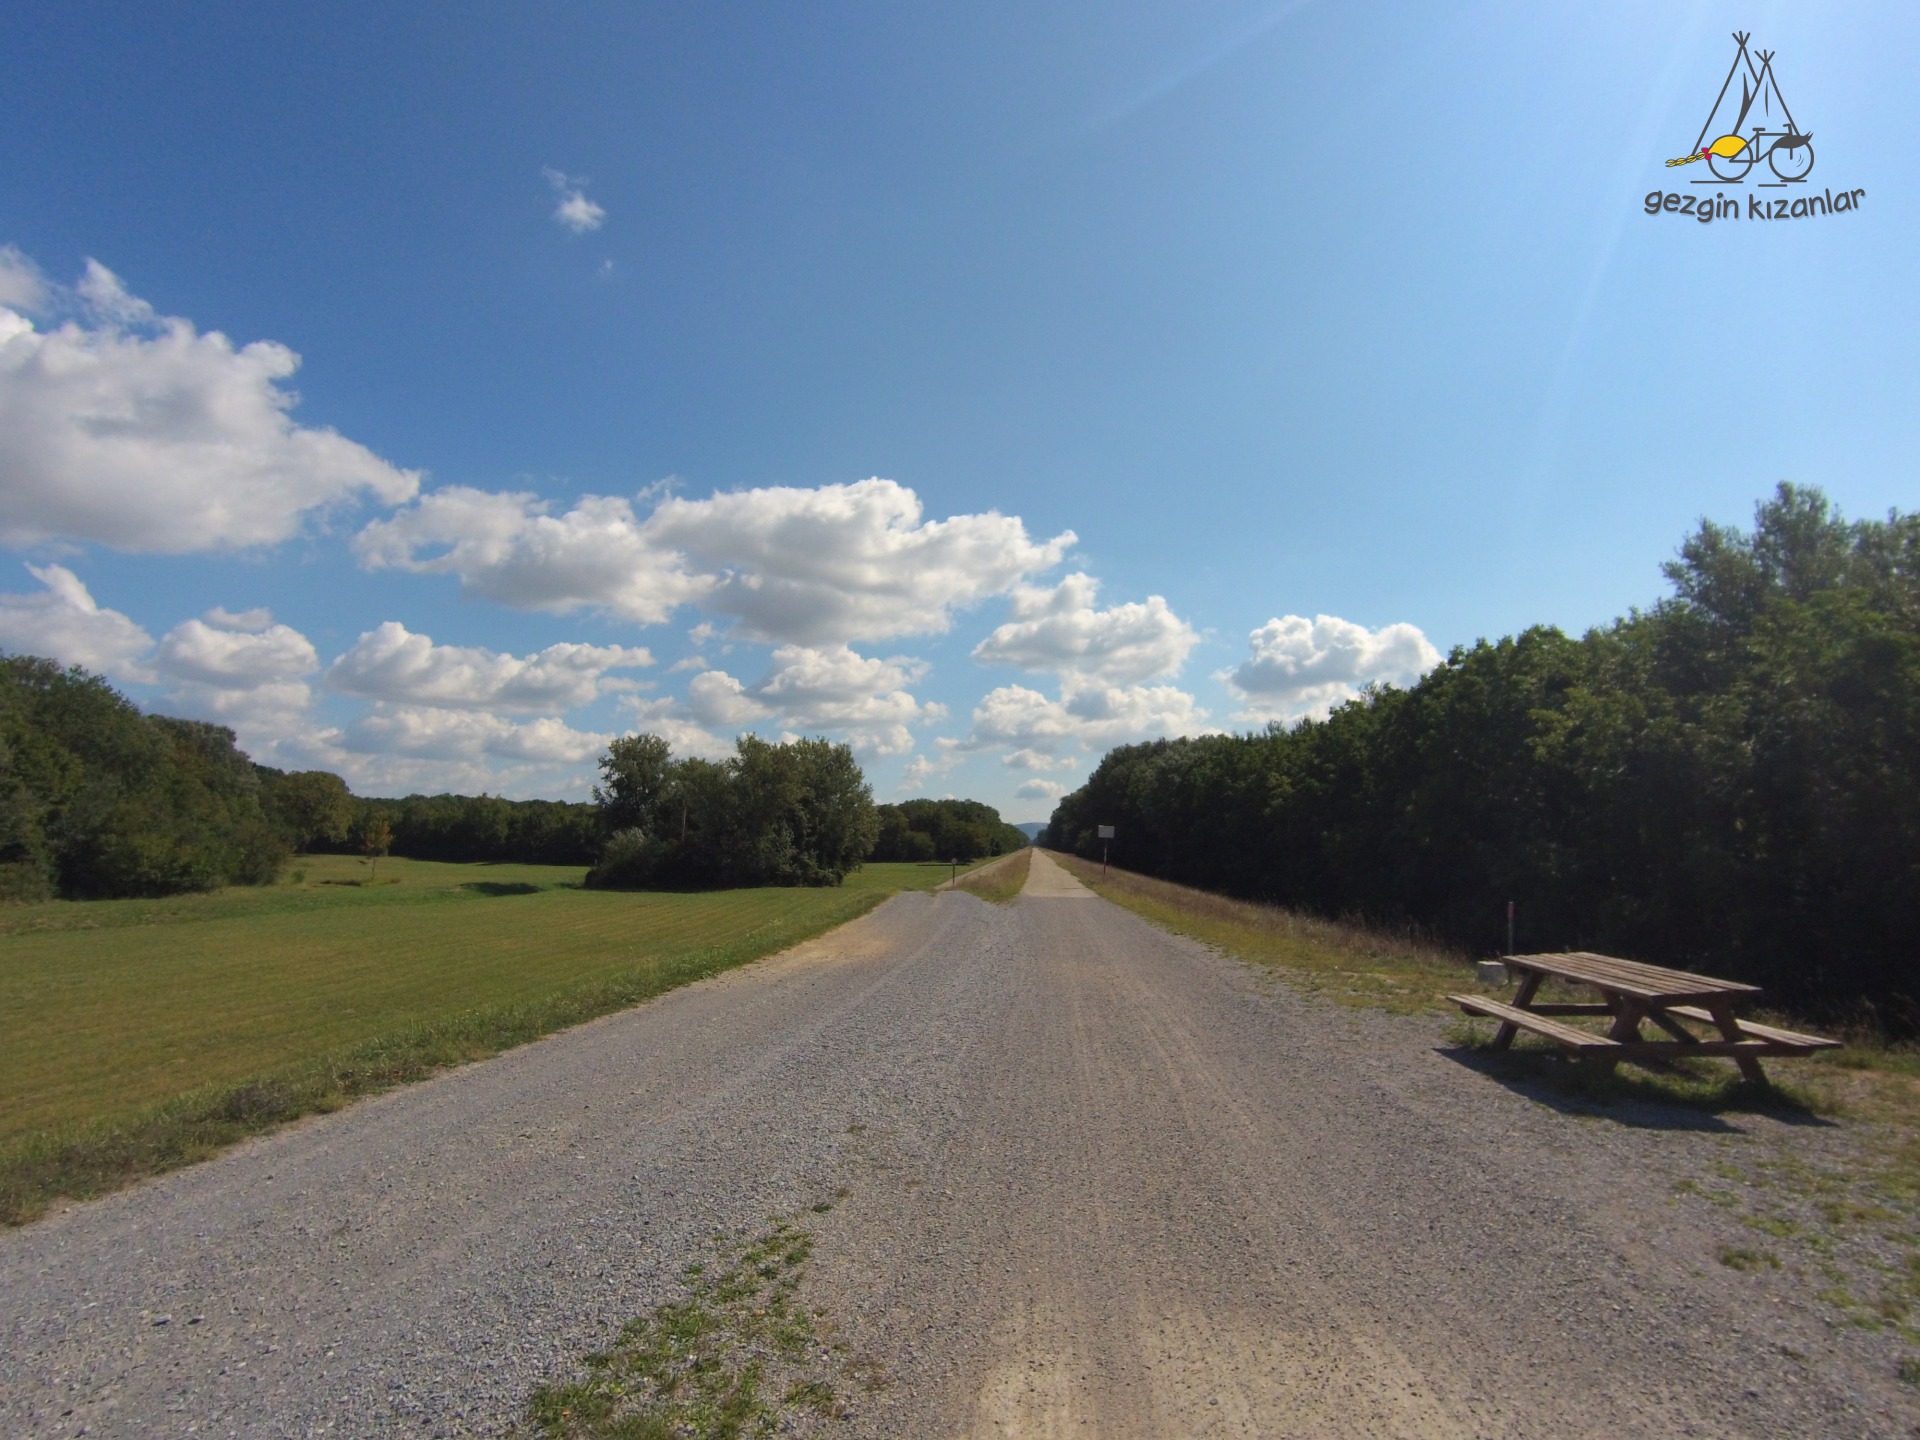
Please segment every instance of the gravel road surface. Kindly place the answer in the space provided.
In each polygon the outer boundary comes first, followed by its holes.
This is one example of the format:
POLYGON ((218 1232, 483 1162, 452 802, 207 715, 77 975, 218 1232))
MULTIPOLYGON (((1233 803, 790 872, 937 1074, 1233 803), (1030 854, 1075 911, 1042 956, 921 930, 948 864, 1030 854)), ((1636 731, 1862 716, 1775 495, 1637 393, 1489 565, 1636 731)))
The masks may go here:
POLYGON ((877 1379, 837 1430, 859 1436, 1911 1436, 1920 1416, 1886 1339, 1843 1327, 1787 1275, 1730 1271, 1713 1257, 1752 1233, 1673 1187, 1728 1146, 1802 1143, 1774 1120, 1680 1113, 1640 1125, 1576 1116, 1486 1075, 1444 1045, 1442 1021, 1338 1010, 1107 905, 1038 855, 1025 894, 1006 908, 960 893, 902 895, 833 935, 622 1014, 247 1144, 221 1158, 0 1237, 0 1435, 494 1435, 512 1423, 531 1384, 563 1373, 660 1299, 715 1227, 748 1228, 844 1190, 824 1218, 808 1294, 877 1379))

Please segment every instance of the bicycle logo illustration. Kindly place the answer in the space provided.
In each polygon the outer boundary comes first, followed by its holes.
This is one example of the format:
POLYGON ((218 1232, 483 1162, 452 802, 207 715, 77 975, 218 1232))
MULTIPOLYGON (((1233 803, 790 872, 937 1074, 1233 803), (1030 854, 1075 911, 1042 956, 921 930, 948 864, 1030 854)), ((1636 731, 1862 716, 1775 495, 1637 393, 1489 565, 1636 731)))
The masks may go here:
MULTIPOLYGON (((1761 51, 1756 56, 1748 50, 1749 33, 1734 32, 1737 52, 1720 91, 1690 154, 1666 162, 1670 168, 1704 160, 1715 179, 1726 184, 1740 184, 1763 158, 1777 180, 1756 182, 1773 188, 1804 182, 1815 162, 1810 134, 1799 129, 1780 92, 1773 71, 1774 51, 1761 51), (1717 123, 1729 103, 1731 87, 1737 76, 1742 86, 1737 114, 1723 131, 1717 123), (1761 119, 1745 134, 1741 133, 1758 104, 1761 119)), ((1713 181, 1699 180, 1692 183, 1709 185, 1713 181)))

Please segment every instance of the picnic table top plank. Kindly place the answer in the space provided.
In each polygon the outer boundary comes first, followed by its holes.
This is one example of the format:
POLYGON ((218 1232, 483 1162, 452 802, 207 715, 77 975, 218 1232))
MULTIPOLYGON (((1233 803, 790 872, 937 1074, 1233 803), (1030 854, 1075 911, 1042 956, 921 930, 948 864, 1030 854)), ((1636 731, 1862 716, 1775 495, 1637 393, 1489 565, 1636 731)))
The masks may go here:
POLYGON ((1547 952, 1503 957, 1506 964, 1515 969, 1535 971, 1595 986, 1607 991, 1657 1003, 1686 1000, 1726 1001, 1747 999, 1760 993, 1760 987, 1588 952, 1547 952))

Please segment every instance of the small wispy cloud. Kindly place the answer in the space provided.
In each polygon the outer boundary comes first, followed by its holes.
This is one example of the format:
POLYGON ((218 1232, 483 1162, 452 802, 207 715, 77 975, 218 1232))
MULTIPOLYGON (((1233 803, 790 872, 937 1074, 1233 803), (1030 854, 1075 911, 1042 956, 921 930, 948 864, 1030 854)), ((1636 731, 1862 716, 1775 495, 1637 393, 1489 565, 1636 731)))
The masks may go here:
POLYGON ((543 173, 559 198, 551 218, 577 235, 599 229, 604 223, 607 214, 604 208, 586 197, 584 189, 589 180, 583 176, 572 176, 548 166, 543 173))

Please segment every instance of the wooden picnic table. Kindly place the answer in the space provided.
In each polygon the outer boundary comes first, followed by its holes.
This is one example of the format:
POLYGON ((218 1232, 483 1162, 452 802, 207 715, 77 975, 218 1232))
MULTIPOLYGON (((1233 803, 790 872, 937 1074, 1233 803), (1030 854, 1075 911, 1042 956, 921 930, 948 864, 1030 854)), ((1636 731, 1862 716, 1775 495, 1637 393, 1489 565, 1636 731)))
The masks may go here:
POLYGON ((1714 1056, 1732 1058, 1748 1080, 1765 1083, 1760 1057, 1801 1056, 1840 1045, 1839 1041, 1779 1029, 1739 1018, 1734 1011, 1759 996, 1759 987, 1587 952, 1569 952, 1505 956, 1502 963, 1521 978, 1511 1004, 1465 994, 1447 997, 1464 1011, 1500 1021, 1492 1049, 1507 1050, 1520 1028, 1545 1036, 1579 1059, 1591 1059, 1608 1068, 1620 1061, 1714 1056), (1594 988, 1602 996, 1600 1003, 1541 1003, 1535 997, 1548 977, 1594 988), (1554 1017, 1611 1016, 1612 1022, 1604 1036, 1566 1023, 1554 1017), (1651 1023, 1668 1037, 1651 1039, 1641 1036, 1644 1023, 1651 1023), (1706 1029, 1705 1039, 1688 1026, 1706 1029))

